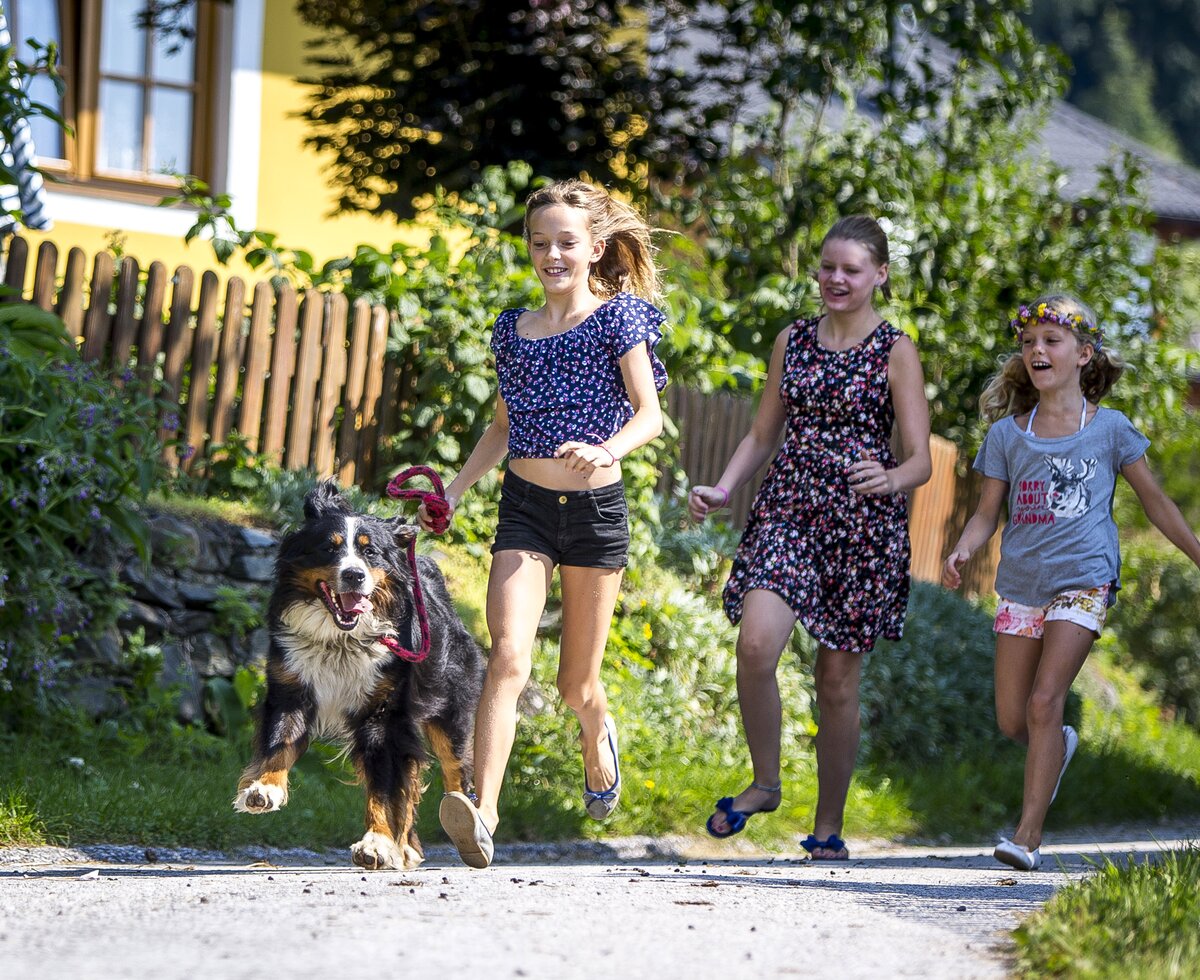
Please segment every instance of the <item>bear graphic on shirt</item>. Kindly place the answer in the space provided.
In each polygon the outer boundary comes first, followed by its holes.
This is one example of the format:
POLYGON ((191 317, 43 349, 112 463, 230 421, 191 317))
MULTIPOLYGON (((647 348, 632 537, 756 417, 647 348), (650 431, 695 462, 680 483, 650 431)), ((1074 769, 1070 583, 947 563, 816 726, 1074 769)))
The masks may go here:
POLYGON ((1051 473, 1046 490, 1046 505, 1056 519, 1080 517, 1089 510, 1091 499, 1091 490, 1088 484, 1096 474, 1099 462, 1094 458, 1081 460, 1082 470, 1077 472, 1074 460, 1046 455, 1043 458, 1051 473))

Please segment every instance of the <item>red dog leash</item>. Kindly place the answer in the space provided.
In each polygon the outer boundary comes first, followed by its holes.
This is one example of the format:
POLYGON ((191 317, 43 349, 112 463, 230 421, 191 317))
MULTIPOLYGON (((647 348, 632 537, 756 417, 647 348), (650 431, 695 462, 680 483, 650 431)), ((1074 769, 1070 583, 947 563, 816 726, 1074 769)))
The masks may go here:
MULTIPOLYGON (((429 467, 418 465, 403 470, 390 481, 386 489, 387 496, 398 499, 417 499, 424 505, 433 533, 441 535, 449 527, 450 507, 444 495, 444 487, 438 475, 429 467), (413 489, 402 489, 405 483, 417 476, 423 476, 429 479, 434 489, 430 492, 413 489)), ((395 637, 381 636, 381 642, 400 658, 417 664, 427 658, 431 643, 429 623, 417 566, 414 535, 409 541, 407 547, 408 559, 414 582, 414 595, 421 635, 420 649, 416 652, 405 648, 395 637)))

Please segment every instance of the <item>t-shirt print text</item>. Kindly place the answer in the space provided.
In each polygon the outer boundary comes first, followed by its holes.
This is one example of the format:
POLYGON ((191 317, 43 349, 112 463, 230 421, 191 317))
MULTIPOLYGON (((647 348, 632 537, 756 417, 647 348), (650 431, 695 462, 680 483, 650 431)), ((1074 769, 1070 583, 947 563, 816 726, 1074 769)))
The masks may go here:
POLYGON ((1088 484, 1096 474, 1098 463, 1095 458, 1080 460, 1081 469, 1077 470, 1074 460, 1046 455, 1042 458, 1050 473, 1047 480, 1020 480, 1011 519, 1013 525, 1052 524, 1057 520, 1081 517, 1089 510, 1091 499, 1091 490, 1088 484))

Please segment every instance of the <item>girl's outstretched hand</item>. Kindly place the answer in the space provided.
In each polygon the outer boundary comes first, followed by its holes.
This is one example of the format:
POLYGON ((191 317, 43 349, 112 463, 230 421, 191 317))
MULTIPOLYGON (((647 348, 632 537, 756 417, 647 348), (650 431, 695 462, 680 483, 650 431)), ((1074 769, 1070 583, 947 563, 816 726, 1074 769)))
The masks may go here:
POLYGON ((705 519, 709 512, 725 506, 728 502, 728 492, 723 488, 698 485, 692 488, 688 496, 688 511, 694 521, 701 522, 705 519))
POLYGON ((589 475, 596 469, 615 465, 616 458, 605 446, 568 440, 555 451, 555 457, 563 460, 568 470, 589 475))
POLYGON ((956 549, 947 558, 943 566, 942 583, 944 587, 956 589, 961 585, 962 579, 960 571, 961 566, 967 562, 972 555, 964 549, 956 549))
MULTIPOLYGON (((436 533, 433 521, 427 510, 423 500, 419 505, 417 511, 417 519, 420 526, 425 532, 436 533)), ((447 523, 452 520, 457 500, 448 496, 445 498, 448 508, 446 519, 447 523)))

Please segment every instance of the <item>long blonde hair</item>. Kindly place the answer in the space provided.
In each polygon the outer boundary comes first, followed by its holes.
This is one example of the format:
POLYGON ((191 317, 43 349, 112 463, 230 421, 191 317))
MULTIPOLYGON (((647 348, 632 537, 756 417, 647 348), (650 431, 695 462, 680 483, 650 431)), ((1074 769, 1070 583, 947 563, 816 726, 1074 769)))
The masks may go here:
POLYGON ((655 250, 651 240, 651 227, 633 206, 616 199, 603 189, 576 179, 569 179, 550 184, 535 191, 527 197, 523 235, 528 244, 530 235, 529 220, 536 211, 547 206, 561 205, 585 211, 588 217, 588 227, 594 241, 605 240, 605 252, 589 271, 589 286, 596 295, 610 297, 624 290, 651 302, 658 297, 658 272, 653 259, 655 250))
MULTIPOLYGON (((1010 415, 1020 415, 1032 410, 1039 400, 1039 395, 1025 367, 1020 350, 1002 358, 997 373, 990 378, 979 400, 980 410, 986 421, 992 422, 1010 415)), ((1096 339, 1083 332, 1071 330, 1078 342, 1093 347, 1093 356, 1081 371, 1080 386, 1088 402, 1097 403, 1109 392, 1124 370, 1125 362, 1117 352, 1111 349, 1107 340, 1103 340, 1098 347, 1096 339)), ((1076 298, 1065 294, 1051 294, 1039 297, 1026 306, 1034 310, 1043 303, 1064 317, 1079 315, 1089 324, 1097 324, 1096 316, 1088 306, 1076 298)))

